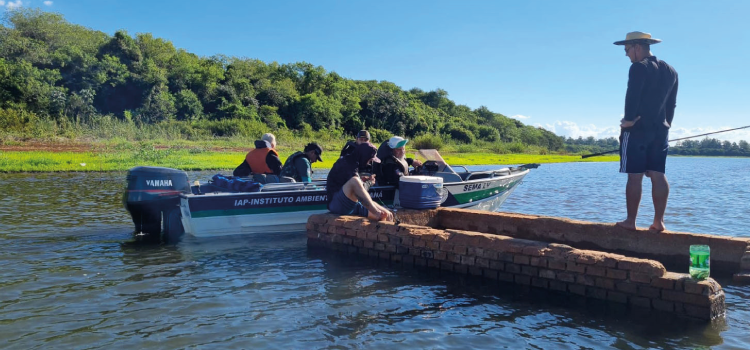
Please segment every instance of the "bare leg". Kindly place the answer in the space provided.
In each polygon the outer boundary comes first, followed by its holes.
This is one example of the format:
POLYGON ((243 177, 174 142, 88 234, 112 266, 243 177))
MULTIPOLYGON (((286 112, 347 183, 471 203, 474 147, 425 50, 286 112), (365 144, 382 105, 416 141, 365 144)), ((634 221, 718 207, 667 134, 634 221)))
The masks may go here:
POLYGON ((664 224, 664 216, 669 194, 669 185, 664 173, 650 171, 652 186, 652 194, 655 213, 653 223, 650 227, 649 230, 660 232, 665 230, 666 228, 664 224))
POLYGON ((342 189, 347 198, 355 202, 360 201, 368 210, 368 218, 375 220, 381 220, 382 213, 387 213, 385 221, 392 221, 392 213, 383 207, 373 202, 368 193, 364 188, 362 181, 359 177, 353 177, 345 183, 342 189))
POLYGON ((636 220, 641 199, 642 193, 642 182, 644 174, 642 172, 637 174, 628 174, 628 179, 626 187, 626 200, 627 216, 626 220, 616 223, 619 226, 631 230, 636 230, 636 220))

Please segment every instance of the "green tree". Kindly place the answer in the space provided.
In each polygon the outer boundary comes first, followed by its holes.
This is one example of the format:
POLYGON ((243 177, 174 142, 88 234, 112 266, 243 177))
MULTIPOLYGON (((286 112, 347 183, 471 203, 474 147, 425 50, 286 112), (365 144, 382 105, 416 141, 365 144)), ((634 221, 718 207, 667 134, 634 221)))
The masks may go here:
POLYGON ((175 98, 169 92, 166 86, 162 85, 153 87, 146 98, 142 107, 137 111, 141 121, 147 123, 154 123, 174 119, 177 111, 175 104, 175 98))
POLYGON ((179 91, 175 97, 175 106, 178 120, 186 120, 193 121, 201 119, 203 112, 203 107, 200 100, 194 92, 188 89, 184 89, 179 91))

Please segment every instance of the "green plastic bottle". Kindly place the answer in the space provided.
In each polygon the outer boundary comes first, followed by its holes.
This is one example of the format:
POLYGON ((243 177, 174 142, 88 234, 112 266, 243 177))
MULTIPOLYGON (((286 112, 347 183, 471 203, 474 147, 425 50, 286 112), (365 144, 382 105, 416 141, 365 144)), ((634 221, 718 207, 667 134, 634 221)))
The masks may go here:
POLYGON ((704 280, 710 276, 710 247, 707 245, 690 245, 690 262, 689 273, 691 277, 696 280, 704 280))

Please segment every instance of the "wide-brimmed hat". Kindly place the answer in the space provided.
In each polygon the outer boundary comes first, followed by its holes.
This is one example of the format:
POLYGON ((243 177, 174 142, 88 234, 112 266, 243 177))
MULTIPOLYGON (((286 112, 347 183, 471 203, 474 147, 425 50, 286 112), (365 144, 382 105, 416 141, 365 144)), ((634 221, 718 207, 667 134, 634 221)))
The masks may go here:
POLYGON ((395 136, 391 138, 390 138, 388 142, 388 146, 392 149, 400 148, 405 146, 408 142, 409 140, 399 136, 395 136))
POLYGON ((650 33, 647 33, 636 31, 627 33, 625 40, 619 41, 614 42, 615 45, 624 45, 637 43, 656 44, 662 41, 659 39, 652 38, 650 33))
POLYGON ((317 143, 313 142, 305 146, 304 151, 305 152, 311 151, 311 150, 315 152, 318 161, 323 162, 323 161, 320 156, 323 151, 321 147, 317 144, 317 143))

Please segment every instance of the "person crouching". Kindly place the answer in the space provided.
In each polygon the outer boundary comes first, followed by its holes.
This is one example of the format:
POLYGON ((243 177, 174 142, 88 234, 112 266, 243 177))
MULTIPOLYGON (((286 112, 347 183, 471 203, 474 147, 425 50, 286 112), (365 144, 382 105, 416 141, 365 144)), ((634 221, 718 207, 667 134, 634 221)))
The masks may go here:
POLYGON ((380 159, 376 157, 377 148, 369 142, 357 145, 351 153, 337 160, 328 174, 326 186, 327 190, 328 208, 332 213, 342 215, 356 215, 379 221, 393 221, 393 214, 386 208, 374 202, 364 187, 359 175, 359 170, 374 162, 379 163, 380 159))

